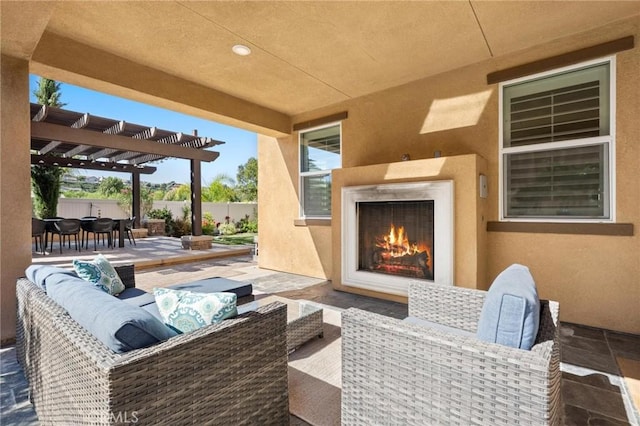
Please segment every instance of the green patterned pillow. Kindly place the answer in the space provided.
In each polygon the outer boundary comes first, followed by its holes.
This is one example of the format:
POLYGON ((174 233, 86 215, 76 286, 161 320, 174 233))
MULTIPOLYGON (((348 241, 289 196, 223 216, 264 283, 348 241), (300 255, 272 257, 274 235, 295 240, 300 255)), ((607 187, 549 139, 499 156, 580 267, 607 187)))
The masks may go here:
POLYGON ((163 321, 168 325, 178 331, 184 333, 192 331, 210 324, 218 323, 225 319, 237 315, 236 301, 238 296, 233 293, 222 292, 212 293, 198 293, 187 291, 164 288, 154 288, 154 294, 157 306, 163 321))
POLYGON ((85 261, 77 259, 73 259, 73 267, 79 277, 92 283, 104 291, 112 295, 117 295, 126 289, 124 285, 114 268, 102 254, 99 254, 93 261, 85 261))

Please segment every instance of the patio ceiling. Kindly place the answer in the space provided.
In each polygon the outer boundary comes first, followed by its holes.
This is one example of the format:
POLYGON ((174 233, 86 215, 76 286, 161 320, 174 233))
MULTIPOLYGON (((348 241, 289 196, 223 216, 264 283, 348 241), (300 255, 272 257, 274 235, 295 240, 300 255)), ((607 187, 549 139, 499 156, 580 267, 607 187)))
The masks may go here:
POLYGON ((496 69, 504 64, 499 59, 508 54, 595 28, 640 14, 640 1, 575 1, 557 2, 535 1, 472 1, 365 2, 285 1, 243 2, 190 2, 174 1, 152 2, 2 2, 2 52, 29 59, 32 72, 59 80, 166 107, 248 129, 290 133, 292 117, 420 79, 494 58, 496 69), (251 48, 252 54, 245 57, 234 55, 230 47, 241 43, 251 48))
POLYGON ((164 130, 68 110, 31 103, 31 117, 32 121, 31 136, 31 163, 100 170, 131 172, 147 174, 153 173, 157 168, 144 165, 149 162, 162 160, 169 157, 207 161, 213 161, 219 156, 218 152, 204 150, 207 148, 225 143, 210 138, 164 130))

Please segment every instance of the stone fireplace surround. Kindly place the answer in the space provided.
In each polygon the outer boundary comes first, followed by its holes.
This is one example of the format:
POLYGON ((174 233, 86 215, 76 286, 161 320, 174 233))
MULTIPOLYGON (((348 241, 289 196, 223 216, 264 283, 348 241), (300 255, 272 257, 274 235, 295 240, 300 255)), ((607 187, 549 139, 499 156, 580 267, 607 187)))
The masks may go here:
POLYGON ((487 200, 479 197, 479 176, 486 173, 486 161, 477 154, 464 155, 344 168, 334 170, 332 176, 332 282, 334 289, 359 294, 391 300, 406 302, 406 297, 402 292, 385 290, 384 286, 367 287, 366 282, 355 285, 349 283, 349 277, 343 282, 344 265, 342 261, 347 257, 342 251, 343 236, 342 189, 355 186, 382 185, 395 183, 447 181, 453 181, 453 253, 452 284, 461 287, 486 289, 486 208, 487 200))

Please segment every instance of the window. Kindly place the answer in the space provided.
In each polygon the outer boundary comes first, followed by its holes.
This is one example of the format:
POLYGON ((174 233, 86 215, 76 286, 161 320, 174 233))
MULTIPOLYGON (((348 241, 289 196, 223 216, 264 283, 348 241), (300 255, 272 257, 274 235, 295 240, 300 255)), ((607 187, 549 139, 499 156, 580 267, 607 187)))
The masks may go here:
POLYGON ((501 119, 500 146, 501 220, 576 221, 614 221, 614 173, 613 166, 614 152, 615 94, 613 80, 615 66, 614 57, 500 84, 501 119))
POLYGON ((300 194, 301 216, 305 218, 331 218, 331 170, 341 167, 341 125, 339 123, 307 130, 300 133, 300 194))

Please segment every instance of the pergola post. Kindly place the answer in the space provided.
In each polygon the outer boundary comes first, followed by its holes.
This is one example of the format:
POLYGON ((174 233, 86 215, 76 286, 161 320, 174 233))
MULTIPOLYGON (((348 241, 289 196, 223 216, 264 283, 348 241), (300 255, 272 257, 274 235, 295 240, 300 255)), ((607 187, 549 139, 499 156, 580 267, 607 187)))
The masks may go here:
POLYGON ((202 236, 202 209, 201 186, 201 164, 200 160, 190 159, 191 167, 191 214, 192 236, 202 236))
POLYGON ((141 194, 140 177, 140 173, 134 172, 131 174, 132 178, 132 215, 135 219, 133 226, 135 228, 139 228, 141 219, 140 215, 141 211, 141 194))

